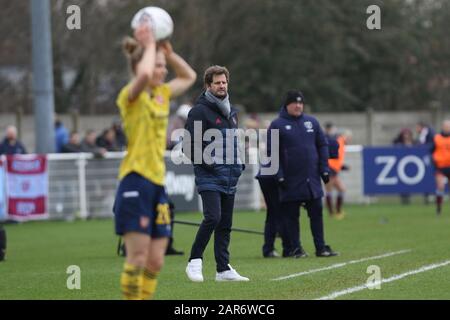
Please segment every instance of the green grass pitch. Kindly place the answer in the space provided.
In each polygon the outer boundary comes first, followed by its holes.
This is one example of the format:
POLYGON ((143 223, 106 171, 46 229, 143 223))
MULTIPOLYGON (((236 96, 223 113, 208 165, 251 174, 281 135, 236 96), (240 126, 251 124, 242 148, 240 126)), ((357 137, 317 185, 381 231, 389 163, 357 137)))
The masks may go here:
MULTIPOLYGON (((425 266, 450 260, 450 209, 445 206, 443 215, 439 217, 435 215, 433 206, 418 205, 404 206, 393 204, 375 204, 370 206, 347 206, 345 219, 340 222, 324 216, 326 240, 341 255, 334 258, 315 258, 308 218, 302 210, 301 225, 303 246, 310 256, 303 259, 284 258, 263 260, 261 250, 263 240, 261 235, 233 232, 230 249, 232 266, 252 281, 245 283, 218 283, 214 282, 215 266, 211 241, 206 251, 204 259, 205 283, 192 283, 186 278, 185 269, 189 252, 197 227, 182 225, 175 225, 175 248, 185 251, 185 256, 169 256, 161 274, 156 299, 167 300, 240 300, 288 300, 315 299, 343 290, 364 284, 371 275, 366 272, 369 265, 377 265, 384 280, 425 266), (340 267, 279 281, 272 279, 311 270, 407 249, 412 251, 388 257, 349 264, 340 267)), ((37 222, 5 226, 8 238, 7 261, 0 263, 0 299, 53 299, 120 299, 119 280, 123 259, 116 255, 117 237, 113 234, 113 220, 91 220, 71 222, 37 222), (81 268, 81 290, 67 290, 67 267, 75 264, 81 268)), ((382 284, 380 290, 364 290, 341 296, 337 299, 450 299, 450 264, 443 267, 411 275, 395 281, 382 284)), ((234 212, 234 227, 262 231, 265 217, 263 212, 234 212)), ((200 222, 200 213, 190 214, 178 214, 177 218, 181 220, 200 222)), ((281 240, 277 239, 276 247, 281 252, 281 240)))

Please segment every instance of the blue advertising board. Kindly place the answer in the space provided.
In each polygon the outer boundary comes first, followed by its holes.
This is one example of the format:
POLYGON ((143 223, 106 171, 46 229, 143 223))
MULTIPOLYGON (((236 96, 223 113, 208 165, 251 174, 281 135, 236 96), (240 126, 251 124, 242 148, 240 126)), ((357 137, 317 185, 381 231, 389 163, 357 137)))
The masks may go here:
POLYGON ((423 147, 365 147, 363 150, 364 195, 389 194, 422 194, 435 192, 434 166, 429 148, 423 147))

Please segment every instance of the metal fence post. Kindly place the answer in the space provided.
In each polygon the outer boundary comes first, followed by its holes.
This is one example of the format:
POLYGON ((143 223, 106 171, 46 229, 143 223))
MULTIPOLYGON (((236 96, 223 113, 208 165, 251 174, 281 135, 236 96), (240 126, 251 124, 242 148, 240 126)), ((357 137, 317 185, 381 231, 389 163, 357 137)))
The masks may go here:
POLYGON ((373 109, 369 107, 369 108, 366 109, 366 120, 367 140, 367 145, 370 146, 374 144, 374 137, 373 133, 374 121, 374 114, 373 109))
POLYGON ((86 168, 87 162, 85 153, 81 153, 79 158, 77 162, 78 170, 79 195, 80 218, 85 220, 88 216, 87 196, 86 183, 86 168))

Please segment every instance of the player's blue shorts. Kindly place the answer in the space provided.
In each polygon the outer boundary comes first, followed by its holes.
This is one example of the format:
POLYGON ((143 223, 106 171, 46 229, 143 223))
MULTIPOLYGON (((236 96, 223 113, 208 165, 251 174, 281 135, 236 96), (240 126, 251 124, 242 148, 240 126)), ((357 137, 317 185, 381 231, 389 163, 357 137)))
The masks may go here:
POLYGON ((167 194, 163 186, 156 185, 142 176, 136 173, 131 173, 124 178, 120 183, 117 192, 113 209, 115 220, 115 230, 117 235, 123 235, 130 232, 136 232, 150 235, 153 238, 171 237, 171 221, 167 194))

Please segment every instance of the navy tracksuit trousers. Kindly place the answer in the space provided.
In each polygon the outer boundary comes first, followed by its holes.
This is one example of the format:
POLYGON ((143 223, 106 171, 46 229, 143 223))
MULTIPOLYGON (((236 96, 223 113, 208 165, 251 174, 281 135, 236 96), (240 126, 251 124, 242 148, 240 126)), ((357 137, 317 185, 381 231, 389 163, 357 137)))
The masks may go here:
POLYGON ((310 226, 316 251, 320 251, 325 246, 323 224, 323 211, 322 198, 305 201, 294 201, 281 203, 281 210, 283 217, 283 221, 287 231, 291 247, 291 252, 296 249, 301 247, 300 234, 300 208, 303 204, 307 211, 310 221, 310 226))
POLYGON ((286 231, 282 222, 282 218, 280 210, 280 205, 278 189, 278 185, 275 179, 269 178, 260 178, 258 181, 262 191, 266 205, 266 217, 264 231, 264 242, 262 250, 264 257, 271 253, 274 249, 275 240, 278 232, 280 235, 282 240, 283 254, 284 255, 290 254, 291 246, 286 237, 286 231))
POLYGON ((201 224, 192 247, 190 260, 194 259, 203 258, 203 254, 210 239, 213 232, 214 232, 214 250, 217 272, 221 272, 229 270, 229 253, 228 248, 230 241, 230 237, 232 225, 232 218, 235 196, 213 191, 205 191, 200 193, 202 199, 204 219, 201 224))

